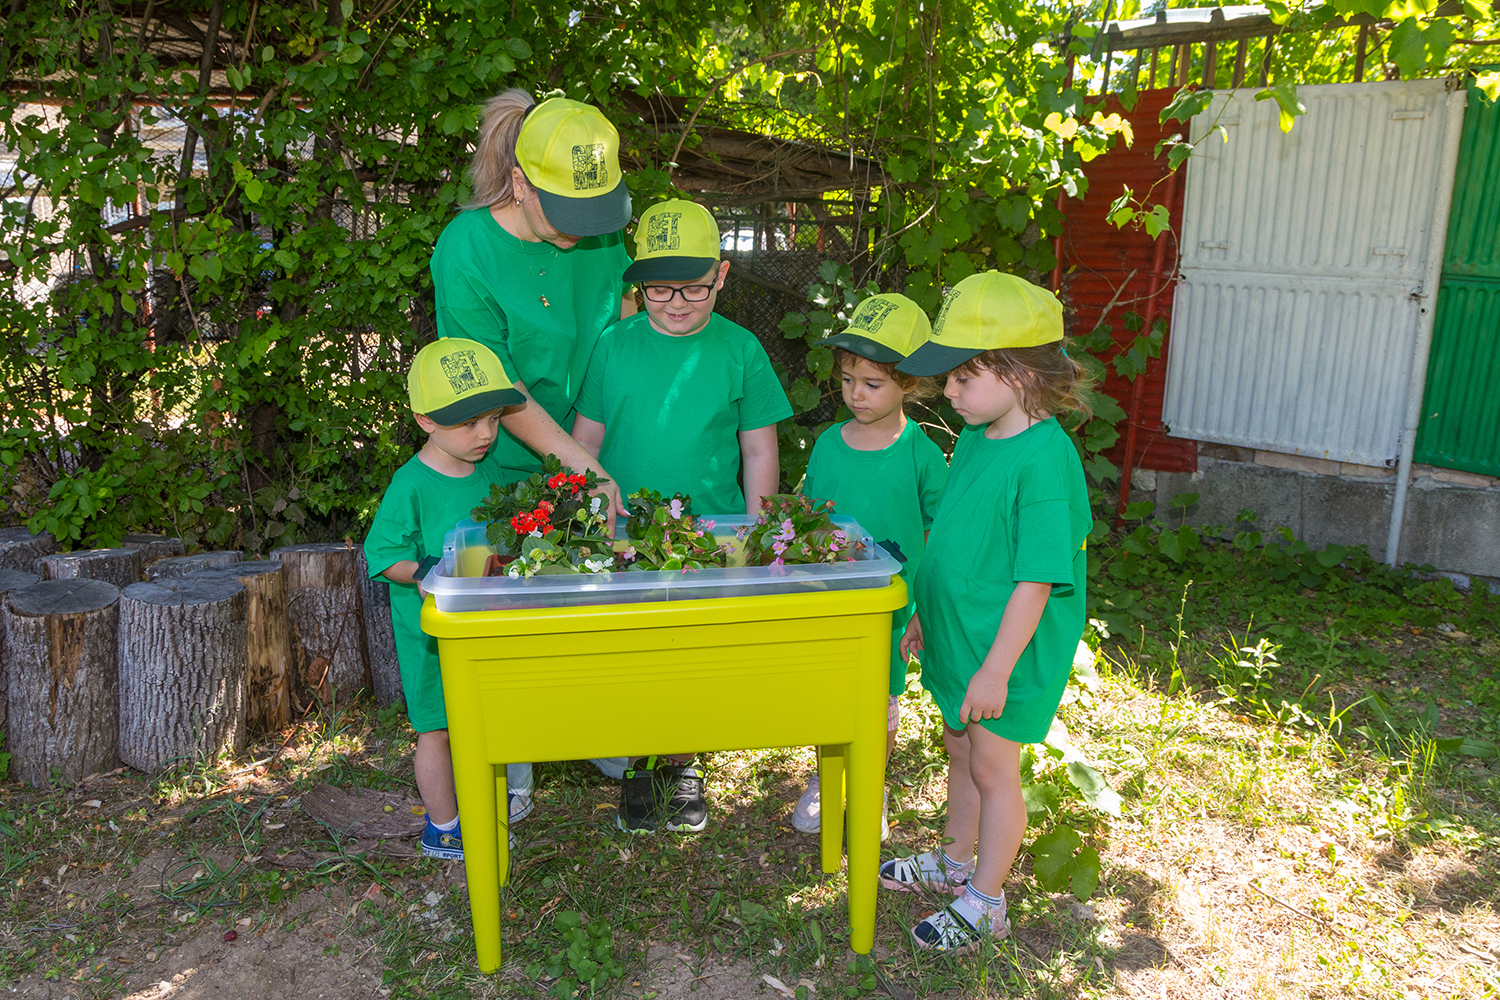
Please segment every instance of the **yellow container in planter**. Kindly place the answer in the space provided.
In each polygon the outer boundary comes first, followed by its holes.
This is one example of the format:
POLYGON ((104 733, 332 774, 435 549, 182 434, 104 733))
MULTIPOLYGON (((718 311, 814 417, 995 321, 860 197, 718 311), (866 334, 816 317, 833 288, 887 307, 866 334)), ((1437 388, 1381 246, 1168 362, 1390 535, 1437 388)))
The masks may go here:
POLYGON ((838 789, 847 783, 851 948, 867 954, 873 945, 887 710, 891 613, 907 604, 906 585, 897 577, 883 587, 669 602, 443 613, 429 597, 422 612, 422 627, 438 639, 479 967, 488 973, 501 965, 499 888, 509 876, 504 765, 519 762, 809 745, 818 747, 822 802, 821 859, 825 873, 840 869, 843 817, 838 789))

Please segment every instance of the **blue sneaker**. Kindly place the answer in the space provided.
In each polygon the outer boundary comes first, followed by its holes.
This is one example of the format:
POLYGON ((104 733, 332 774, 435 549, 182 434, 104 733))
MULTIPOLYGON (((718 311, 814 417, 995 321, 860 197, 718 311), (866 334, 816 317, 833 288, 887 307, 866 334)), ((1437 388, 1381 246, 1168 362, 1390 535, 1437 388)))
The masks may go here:
POLYGON ((462 861, 464 857, 460 827, 456 825, 452 831, 440 831, 429 818, 421 838, 422 852, 424 856, 448 860, 462 861))

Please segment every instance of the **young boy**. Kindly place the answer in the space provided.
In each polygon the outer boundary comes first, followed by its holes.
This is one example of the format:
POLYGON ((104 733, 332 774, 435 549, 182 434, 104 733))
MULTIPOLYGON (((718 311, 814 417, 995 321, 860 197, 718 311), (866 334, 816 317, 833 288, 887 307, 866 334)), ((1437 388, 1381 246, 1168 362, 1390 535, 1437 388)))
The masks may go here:
MULTIPOLYGON (((750 332, 712 311, 730 265, 721 261, 718 224, 705 208, 684 200, 657 203, 642 214, 637 231, 636 259, 623 276, 641 287, 646 310, 608 327, 596 346, 577 402, 573 436, 608 469, 625 497, 642 488, 690 495, 695 515, 759 515, 762 497, 776 492, 779 476, 776 424, 793 413, 763 347, 750 332)), ((618 824, 627 831, 701 831, 707 822, 702 773, 690 755, 639 759, 623 778, 618 824)))
MULTIPOLYGON (((408 373, 409 397, 418 425, 429 436, 420 451, 394 474, 364 544, 371 577, 391 583, 391 607, 399 665, 409 719, 418 736, 415 758, 416 782, 428 815, 421 846, 425 856, 461 861, 463 855, 436 640, 421 630, 420 615, 424 596, 419 583, 441 555, 445 534, 470 515, 500 474, 497 466, 482 461, 496 438, 501 411, 525 403, 525 397, 513 387, 495 353, 477 341, 450 337, 424 346, 417 354, 408 373)), ((510 819, 515 822, 531 811, 529 764, 507 777, 526 788, 510 794, 510 819)))
MULTIPOLYGON (((901 577, 911 586, 925 546, 925 538, 947 478, 948 466, 941 450, 904 411, 905 400, 931 386, 924 380, 896 371, 896 365, 928 341, 932 328, 924 311, 912 300, 901 294, 878 294, 861 301, 845 330, 826 339, 819 345, 835 349, 835 373, 852 419, 827 428, 818 438, 810 457, 802 492, 811 498, 833 500, 836 514, 850 516, 903 561, 901 577)), ((899 696, 906 689, 907 659, 897 648, 914 608, 914 596, 893 618, 889 697, 887 755, 893 749, 899 717, 899 696)), ((820 790, 816 772, 793 810, 792 824, 799 833, 817 833, 820 828, 820 790)), ((883 817, 883 837, 889 832, 883 817)))
POLYGON ((883 863, 881 885, 901 892, 935 887, 960 897, 911 929, 917 947, 954 954, 966 952, 1010 933, 1003 887, 1024 838, 1027 816, 1020 780, 1020 749, 1046 737, 1071 672, 1073 656, 1085 623, 1086 559, 1084 544, 1093 522, 1078 451, 1054 415, 1070 410, 1089 413, 1080 396, 1088 375, 1063 347, 1062 307, 1055 295, 1014 275, 986 271, 961 280, 946 298, 930 340, 897 367, 916 376, 946 375, 945 393, 966 425, 954 449, 950 473, 915 584, 917 606, 902 643, 904 651, 924 650, 922 682, 942 712, 949 765, 945 848, 883 863))

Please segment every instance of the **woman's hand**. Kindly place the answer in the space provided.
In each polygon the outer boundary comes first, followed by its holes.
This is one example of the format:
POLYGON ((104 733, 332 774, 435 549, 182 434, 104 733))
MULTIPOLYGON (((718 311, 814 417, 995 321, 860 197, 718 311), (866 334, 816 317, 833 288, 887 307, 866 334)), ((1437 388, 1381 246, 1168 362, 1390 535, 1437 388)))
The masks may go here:
POLYGON ((908 660, 916 653, 924 649, 922 629, 918 615, 914 613, 909 621, 898 647, 900 655, 908 660))
MULTIPOLYGON (((599 484, 591 493, 605 498, 607 504, 605 512, 606 522, 606 532, 611 537, 615 537, 617 520, 628 516, 628 512, 624 506, 619 488, 615 481, 611 480, 599 484)), ((607 473, 596 462, 591 464, 595 472, 602 478, 607 477, 607 473)))

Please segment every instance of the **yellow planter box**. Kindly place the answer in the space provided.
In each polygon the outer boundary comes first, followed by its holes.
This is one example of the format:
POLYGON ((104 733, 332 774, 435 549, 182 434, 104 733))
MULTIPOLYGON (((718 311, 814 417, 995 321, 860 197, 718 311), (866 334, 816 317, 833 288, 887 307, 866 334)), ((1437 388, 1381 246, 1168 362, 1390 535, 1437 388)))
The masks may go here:
POLYGON ((837 790, 847 781, 851 948, 867 954, 873 945, 889 674, 891 613, 907 604, 907 588, 898 577, 879 588, 662 603, 456 613, 440 612, 430 597, 423 608, 422 627, 438 640, 479 968, 489 973, 501 962, 499 889, 509 872, 504 765, 508 763, 807 745, 819 747, 822 804, 821 860, 825 873, 840 869, 843 818, 837 790))

